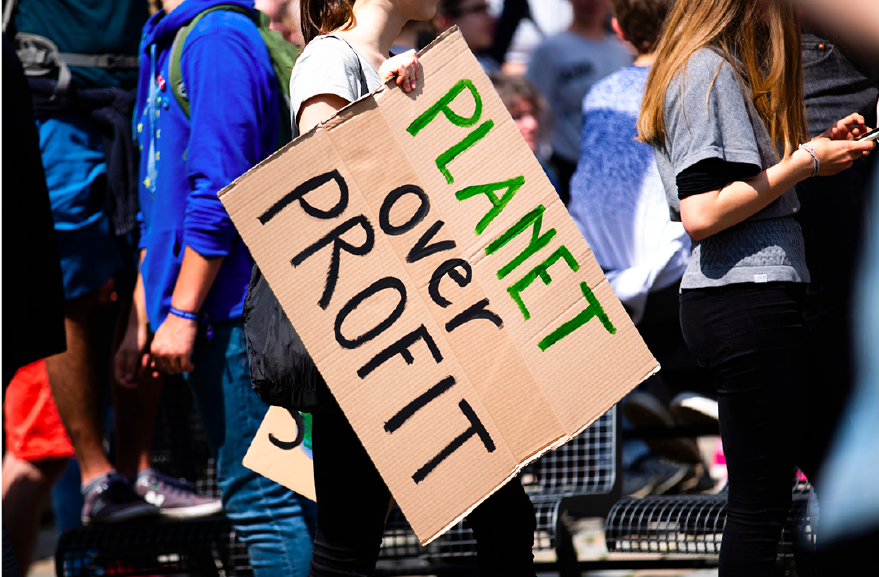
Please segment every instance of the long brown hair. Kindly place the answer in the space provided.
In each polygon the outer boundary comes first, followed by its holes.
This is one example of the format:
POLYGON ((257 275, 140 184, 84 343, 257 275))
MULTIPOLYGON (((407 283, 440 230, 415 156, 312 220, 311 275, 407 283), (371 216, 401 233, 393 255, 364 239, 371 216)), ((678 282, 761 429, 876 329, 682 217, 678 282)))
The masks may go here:
POLYGON ((664 113, 666 93, 675 76, 685 72, 688 59, 700 48, 718 49, 733 67, 741 82, 750 89, 752 102, 775 144, 777 156, 786 158, 796 150, 798 143, 808 141, 802 87, 801 42, 798 14, 788 3, 780 0, 677 0, 666 21, 657 50, 656 59, 648 77, 638 124, 639 140, 649 143, 664 143, 666 136, 664 113))
POLYGON ((300 13, 303 38, 306 45, 318 35, 327 34, 339 29, 346 29, 352 26, 355 20, 354 11, 354 4, 356 0, 300 0, 300 13))

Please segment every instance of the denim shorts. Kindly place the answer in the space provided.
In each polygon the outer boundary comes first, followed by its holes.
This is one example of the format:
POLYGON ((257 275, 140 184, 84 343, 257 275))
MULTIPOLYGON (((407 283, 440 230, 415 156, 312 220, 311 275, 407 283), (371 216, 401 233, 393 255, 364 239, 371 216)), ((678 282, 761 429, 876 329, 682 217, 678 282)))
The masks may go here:
POLYGON ((69 300, 96 290, 123 266, 124 262, 113 233, 108 211, 109 203, 106 191, 106 163, 101 135, 87 120, 73 115, 60 115, 47 119, 36 121, 39 133, 41 154, 46 176, 63 274, 65 298, 69 300))

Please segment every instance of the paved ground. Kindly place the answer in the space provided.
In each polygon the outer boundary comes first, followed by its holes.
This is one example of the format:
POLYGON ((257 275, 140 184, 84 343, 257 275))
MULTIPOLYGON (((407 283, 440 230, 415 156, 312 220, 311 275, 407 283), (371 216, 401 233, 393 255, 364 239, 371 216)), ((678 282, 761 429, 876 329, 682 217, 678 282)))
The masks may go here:
MULTIPOLYGON (((608 553, 605 542, 604 533, 603 519, 582 519, 577 522, 574 535, 574 544, 577 550, 579 560, 584 561, 595 560, 642 559, 662 559, 661 555, 617 554, 608 553)), ((657 570, 634 570, 590 571, 583 576, 595 577, 718 577, 717 569, 708 570, 704 569, 696 570, 688 569, 657 570)))
POLYGON ((57 536, 55 530, 53 529, 44 529, 40 531, 34 557, 36 561, 32 565, 29 574, 32 577, 55 577, 55 571, 53 555, 57 541, 57 536))
MULTIPOLYGON (((615 554, 609 554, 605 545, 602 519, 584 519, 577 522, 574 542, 578 552, 578 557, 581 561, 590 560, 611 560, 625 557, 615 554)), ((54 529, 46 529, 40 532, 35 558, 38 560, 31 566, 30 577, 54 577, 55 571, 53 556, 56 540, 54 529)), ((584 577, 717 577, 717 570, 638 570, 591 571, 584 573, 584 577)), ((538 552, 536 556, 538 561, 552 561, 556 558, 554 552, 538 552)), ((654 557, 637 555, 635 559, 660 558, 658 555, 654 557)), ((537 577, 553 577, 553 573, 541 574, 537 577)))

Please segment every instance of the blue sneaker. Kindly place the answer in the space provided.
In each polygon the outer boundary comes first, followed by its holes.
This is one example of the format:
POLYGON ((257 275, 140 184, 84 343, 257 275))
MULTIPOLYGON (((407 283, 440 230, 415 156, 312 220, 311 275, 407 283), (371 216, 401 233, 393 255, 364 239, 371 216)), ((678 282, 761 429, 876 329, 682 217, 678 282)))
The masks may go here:
POLYGON ((157 507, 161 515, 172 518, 189 518, 202 517, 220 513, 222 509, 221 500, 202 496, 197 493, 193 484, 186 481, 173 478, 153 469, 148 469, 138 473, 134 488, 135 492, 147 502, 157 507))
POLYGON ((84 502, 81 514, 81 520, 84 525, 119 522, 139 518, 155 517, 159 514, 159 510, 137 495, 124 477, 114 471, 99 477, 91 482, 82 489, 84 502))

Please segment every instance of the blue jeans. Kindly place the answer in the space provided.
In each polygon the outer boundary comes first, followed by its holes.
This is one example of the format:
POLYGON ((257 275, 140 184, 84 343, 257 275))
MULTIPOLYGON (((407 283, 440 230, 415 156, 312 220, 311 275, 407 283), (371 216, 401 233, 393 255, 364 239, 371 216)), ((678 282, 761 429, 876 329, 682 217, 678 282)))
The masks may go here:
POLYGON ((207 338, 202 330, 198 336, 193 356, 194 371, 185 375, 195 396, 210 449, 216 459, 218 480, 225 512, 248 549, 255 577, 305 577, 309 574, 317 504, 244 467, 241 462, 268 409, 252 391, 242 320, 214 323, 212 340, 207 338))

